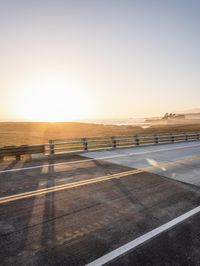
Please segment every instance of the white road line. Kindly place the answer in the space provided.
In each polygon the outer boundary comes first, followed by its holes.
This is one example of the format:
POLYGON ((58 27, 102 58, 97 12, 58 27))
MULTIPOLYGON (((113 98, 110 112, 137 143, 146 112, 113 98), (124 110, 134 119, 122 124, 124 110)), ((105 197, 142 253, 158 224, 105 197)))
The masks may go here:
POLYGON ((132 250, 145 242, 153 238, 175 226, 180 223, 194 215, 200 212, 200 206, 198 206, 190 211, 178 217, 147 233, 124 245, 101 257, 86 265, 87 266, 100 266, 110 262, 120 256, 131 250, 132 250))
MULTIPOLYGON (((133 155, 138 155, 152 153, 158 152, 175 150, 180 149, 191 148, 200 146, 200 144, 195 144, 197 145, 188 145, 180 147, 169 148, 163 149, 158 149, 145 151, 141 152, 137 152, 133 153, 116 155, 101 157, 94 158, 86 160, 82 160, 67 162, 63 162, 59 163, 49 164, 34 166, 19 168, 5 170, 1 170, 0 173, 0 174, 3 173, 21 171, 28 170, 37 169, 45 167, 57 166, 62 165, 68 165, 77 163, 93 161, 98 160, 103 160, 116 158, 132 156, 133 155)), ((94 151, 97 152, 103 152, 101 151, 94 151)), ((81 155, 85 156, 84 154, 81 155)), ((171 145, 173 144, 168 144, 171 145)), ((111 152, 113 151, 108 151, 111 152)), ((141 146, 140 148, 142 148, 141 146)), ((89 153, 88 151, 87 153, 89 153)), ((92 151, 91 152, 92 154, 92 151)))

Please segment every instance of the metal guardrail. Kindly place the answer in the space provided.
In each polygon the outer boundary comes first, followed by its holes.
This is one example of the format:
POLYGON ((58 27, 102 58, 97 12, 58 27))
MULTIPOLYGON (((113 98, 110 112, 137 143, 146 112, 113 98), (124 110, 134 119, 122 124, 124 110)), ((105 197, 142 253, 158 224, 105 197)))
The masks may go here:
POLYGON ((135 135, 113 136, 95 137, 85 138, 59 139, 49 140, 49 143, 40 145, 30 145, 12 146, 8 146, 0 147, 0 160, 4 160, 4 157, 10 156, 14 156, 18 160, 20 160, 21 156, 28 155, 38 154, 47 155, 52 155, 64 153, 72 153, 87 151, 91 151, 105 149, 113 149, 126 147, 130 147, 144 145, 155 145, 167 143, 171 143, 187 141, 191 141, 200 140, 200 133, 198 132, 196 133, 186 133, 172 134, 174 133, 159 135, 160 134, 148 135, 135 135))
POLYGON ((5 158, 3 157, 13 156, 17 159, 15 160, 20 160, 21 156, 23 155, 40 154, 44 154, 45 152, 45 145, 22 145, 20 146, 8 146, 0 147, 0 161, 1 161, 5 158))
POLYGON ((103 149, 111 149, 144 145, 171 143, 177 142, 190 141, 200 140, 200 133, 199 132, 195 133, 174 133, 159 135, 160 134, 148 135, 131 135, 117 136, 107 137, 109 136, 101 137, 82 138, 64 139, 59 139, 49 140, 49 144, 45 148, 47 154, 51 154, 51 155, 55 154, 73 152, 91 151, 103 149))

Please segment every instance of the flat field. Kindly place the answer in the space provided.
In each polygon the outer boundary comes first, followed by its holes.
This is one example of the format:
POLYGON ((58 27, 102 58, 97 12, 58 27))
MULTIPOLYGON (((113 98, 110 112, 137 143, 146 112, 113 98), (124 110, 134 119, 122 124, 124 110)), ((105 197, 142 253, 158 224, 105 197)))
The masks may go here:
POLYGON ((86 123, 70 122, 60 122, 56 123, 42 122, 0 122, 0 146, 9 145, 36 144, 47 143, 49 139, 88 137, 97 136, 105 136, 135 134, 161 133, 166 132, 168 133, 173 132, 179 132, 200 131, 200 123, 192 124, 181 124, 173 125, 169 124, 161 125, 153 125, 147 128, 143 128, 139 126, 123 125, 119 126, 115 125, 91 124, 86 123))

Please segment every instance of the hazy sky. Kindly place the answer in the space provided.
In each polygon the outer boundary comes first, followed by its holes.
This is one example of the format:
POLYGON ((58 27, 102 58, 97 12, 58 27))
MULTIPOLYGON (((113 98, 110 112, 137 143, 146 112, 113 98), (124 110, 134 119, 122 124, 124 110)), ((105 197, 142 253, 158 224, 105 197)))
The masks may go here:
POLYGON ((200 0, 195 0, 129 0, 90 0, 72 1, 62 0, 0 0, 0 119, 59 120, 86 118, 104 118, 156 116, 167 111, 185 110, 195 107, 199 107, 200 91, 200 0))

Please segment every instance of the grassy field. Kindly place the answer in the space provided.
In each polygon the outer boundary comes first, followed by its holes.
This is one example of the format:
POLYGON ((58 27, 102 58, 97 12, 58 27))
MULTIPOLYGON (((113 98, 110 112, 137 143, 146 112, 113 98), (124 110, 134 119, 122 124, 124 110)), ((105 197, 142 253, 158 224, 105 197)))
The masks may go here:
POLYGON ((128 126, 106 125, 91 124, 70 122, 56 123, 52 123, 44 122, 40 123, 26 122, 0 122, 0 146, 9 145, 36 144, 47 143, 49 139, 70 138, 82 137, 105 136, 135 134, 161 133, 164 132, 170 133, 171 132, 179 132, 200 131, 200 124, 190 124, 186 125, 182 124, 176 125, 152 125, 151 127, 144 129, 138 126, 128 126))

